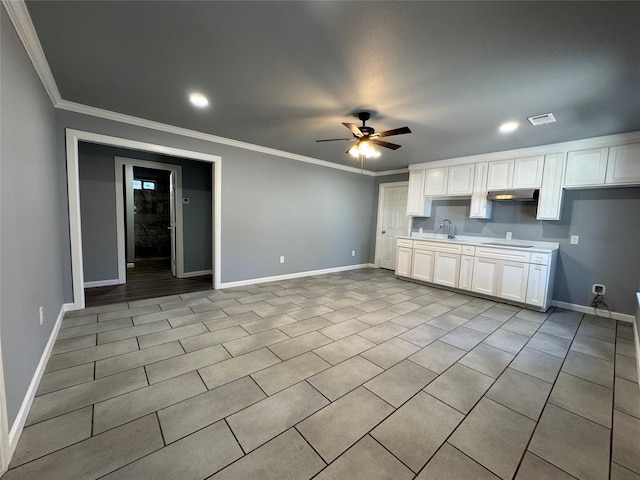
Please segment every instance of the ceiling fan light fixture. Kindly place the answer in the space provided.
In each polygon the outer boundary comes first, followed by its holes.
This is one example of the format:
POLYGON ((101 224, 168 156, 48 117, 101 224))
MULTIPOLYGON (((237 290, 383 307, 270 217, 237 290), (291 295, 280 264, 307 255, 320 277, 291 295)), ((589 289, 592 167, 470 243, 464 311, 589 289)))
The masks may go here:
POLYGON ((373 158, 380 158, 380 152, 371 146, 368 142, 364 141, 360 141, 349 149, 348 153, 355 158, 361 156, 368 159, 373 158))

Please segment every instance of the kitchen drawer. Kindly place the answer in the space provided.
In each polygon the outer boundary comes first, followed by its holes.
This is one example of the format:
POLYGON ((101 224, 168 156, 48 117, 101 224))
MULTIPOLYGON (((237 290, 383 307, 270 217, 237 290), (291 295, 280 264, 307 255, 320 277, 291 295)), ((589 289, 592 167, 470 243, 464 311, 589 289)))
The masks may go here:
POLYGON ((529 263, 531 256, 530 252, 516 250, 481 247, 476 247, 475 252, 475 258, 486 258, 495 259, 518 262, 529 263))
POLYGON ((397 246, 400 247, 404 247, 413 248, 413 240, 407 239, 397 239, 397 246))
POLYGON ((462 245, 462 252, 460 252, 464 255, 468 255, 473 256, 475 255, 475 248, 474 246, 466 245, 462 245))
POLYGON ((441 242, 437 242, 421 241, 416 240, 414 243, 414 249, 431 250, 429 251, 447 253, 460 254, 463 247, 459 244, 450 244, 441 242))
POLYGON ((535 253, 531 253, 531 258, 530 263, 535 264, 543 265, 547 265, 549 264, 550 254, 546 253, 542 253, 534 252, 535 253))

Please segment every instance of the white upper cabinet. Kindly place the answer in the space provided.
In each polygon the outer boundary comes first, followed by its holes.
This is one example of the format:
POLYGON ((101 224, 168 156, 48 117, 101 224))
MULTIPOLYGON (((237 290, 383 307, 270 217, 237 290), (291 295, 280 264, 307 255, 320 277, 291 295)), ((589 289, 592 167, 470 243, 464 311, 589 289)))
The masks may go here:
POLYGON ((606 175, 606 184, 619 184, 640 182, 640 144, 632 144, 612 147, 610 148, 606 175))
POLYGON ((409 174, 408 201, 407 199, 407 215, 416 216, 424 216, 424 206, 425 202, 424 193, 424 186, 425 170, 411 170, 409 174))
POLYGON ((544 170, 543 179, 538 202, 537 215, 537 220, 559 220, 560 218, 562 199, 562 177, 564 169, 564 155, 560 153, 554 154, 546 155, 544 162, 544 170))
POLYGON ((469 195, 473 194, 475 164, 465 164, 448 167, 448 172, 447 195, 469 195))
POLYGON ((487 190, 491 191, 498 190, 518 189, 525 188, 540 188, 542 183, 544 160, 544 156, 533 156, 535 157, 519 158, 512 160, 505 160, 489 162, 488 169, 487 190))
POLYGON ((440 196, 471 195, 473 191, 475 164, 462 164, 449 167, 434 168, 425 170, 425 181, 424 194, 427 196, 440 196))
POLYGON ((519 158, 515 159, 514 166, 512 188, 516 189, 525 188, 540 188, 542 184, 544 161, 545 156, 533 156, 535 157, 519 158))
POLYGON ((510 189, 513 182, 514 164, 514 160, 503 160, 499 161, 494 161, 488 163, 487 191, 510 189))
POLYGON ((425 180, 424 193, 427 196, 437 196, 446 195, 447 191, 448 173, 448 167, 442 167, 425 170, 426 176, 425 180))
POLYGON ((487 219, 491 217, 492 202, 488 201, 486 197, 487 193, 487 187, 488 165, 487 161, 475 164, 475 170, 473 190, 470 209, 470 218, 478 218, 487 219))
POLYGON ((568 152, 565 174, 565 180, 564 185, 569 187, 574 186, 601 185, 605 183, 605 178, 607 167, 607 160, 608 148, 600 148, 596 149, 568 152))

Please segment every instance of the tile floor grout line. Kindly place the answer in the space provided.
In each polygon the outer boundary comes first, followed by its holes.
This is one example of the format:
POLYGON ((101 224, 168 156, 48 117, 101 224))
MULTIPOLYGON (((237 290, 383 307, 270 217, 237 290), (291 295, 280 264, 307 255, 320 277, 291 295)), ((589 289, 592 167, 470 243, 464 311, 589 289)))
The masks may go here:
MULTIPOLYGON (((566 411, 570 411, 549 402, 549 400, 556 386, 556 384, 571 348, 577 334, 577 332, 584 318, 584 314, 581 314, 580 319, 575 332, 570 342, 568 349, 563 358, 551 388, 547 396, 539 417, 535 424, 523 453, 514 474, 517 474, 521 466, 527 451, 529 451, 529 447, 538 429, 541 420, 548 405, 550 404, 557 408, 560 408, 566 411)), ((546 462, 563 471, 564 470, 547 459, 542 459, 546 462)), ((578 415, 573 412, 569 412, 576 415, 578 415)), ((579 415, 578 416, 585 418, 579 415)), ((555 313, 555 306, 554 311, 555 313)))
MULTIPOLYGON (((500 373, 494 380, 491 385, 483 394, 474 404, 470 409, 468 413, 464 414, 464 418, 458 424, 450 433, 447 437, 442 444, 446 443, 449 441, 449 440, 453 435, 460 427, 480 402, 481 400, 485 398, 486 394, 489 390, 509 367, 513 362, 517 356, 518 355, 514 355, 513 357, 505 367, 500 373)), ((534 428, 531 433, 529 437, 529 439, 526 446, 521 455, 520 459, 516 468, 514 472, 514 476, 515 476, 519 469, 522 461, 527 451, 530 442, 533 437, 533 436, 538 425, 539 419, 535 421, 535 423, 534 428)), ((500 478, 500 476, 487 467, 481 464, 484 468, 495 474, 496 476, 500 478)), ((530 420, 532 420, 528 417, 522 414, 511 409, 509 409, 522 416, 530 420)), ((534 334, 535 336, 535 334, 544 323, 544 321, 532 335, 532 338, 534 334)), ((487 397, 486 396, 487 399, 499 404, 503 405, 498 402, 487 397)), ((459 358, 458 361, 454 362, 454 365, 459 362, 459 358)), ((543 410, 542 412, 541 410, 540 419, 542 416, 543 410)), ((472 369, 474 369, 471 367, 467 367, 472 369)), ((454 446, 455 447, 456 446, 452 444, 452 446, 454 446)), ((451 366, 447 369, 451 368, 451 366)), ((552 389, 550 389, 551 393, 552 389)), ((464 355, 463 357, 460 358, 464 358, 464 355)), ((442 400, 437 399, 440 401, 442 400)), ((439 447, 441 448, 442 445, 439 447)), ((478 372, 481 373, 483 372, 478 372)), ((504 407, 507 408, 509 407, 504 407)))
MULTIPOLYGON (((383 444, 371 434, 374 429, 371 429, 366 435, 361 438, 368 436, 375 442, 379 445, 393 457, 409 470, 413 475, 415 479, 420 474, 415 472, 411 468, 402 460, 398 456, 392 452, 383 444)), ((353 444, 351 448, 357 444, 361 439, 357 442, 353 444)), ((425 464, 426 465, 429 461, 431 457, 430 457, 425 464)), ((419 469, 420 472, 424 466, 419 469)), ((394 413, 389 416, 388 419, 394 413)))
MULTIPOLYGON (((232 435, 237 444, 240 448, 243 455, 239 458, 242 458, 251 452, 246 452, 244 448, 239 441, 235 433, 229 424, 227 418, 229 417, 223 417, 225 418, 221 419, 225 424, 232 435)), ((259 446, 254 449, 255 450, 260 447, 259 446)))
MULTIPOLYGON (((615 387, 616 385, 615 364, 615 360, 617 352, 617 340, 614 344, 614 350, 613 354, 614 360, 614 371, 612 389, 612 401, 611 422, 611 426, 609 442, 609 453, 608 472, 610 478, 611 476, 611 464, 613 461, 613 452, 614 430, 616 391, 615 387)), ((616 326, 615 330, 616 334, 616 341, 617 339, 618 323, 616 320, 616 326)))
POLYGON ((579 379, 592 385, 598 386, 604 388, 608 390, 614 390, 614 387, 608 387, 606 386, 593 381, 568 372, 566 371, 562 371, 562 370, 558 373, 562 373, 568 376, 579 379))
POLYGON ((428 462, 422 467, 417 475, 420 475, 428 465, 430 460, 437 455, 440 450, 446 445, 448 445, 477 465, 484 470, 495 476, 499 479, 502 478, 498 474, 494 472, 458 448, 454 445, 448 442, 448 438, 440 446, 436 451, 428 462))
POLYGON ((162 426, 162 424, 159 417, 159 412, 157 409, 156 411, 152 413, 155 415, 157 421, 161 436, 163 444, 163 447, 160 448, 162 448, 167 446, 168 444, 166 440, 162 426))
POLYGON ((578 477, 576 477, 563 469, 539 456, 532 452, 527 450, 525 453, 527 452, 531 455, 556 468, 570 477, 574 479, 579 480, 578 477))

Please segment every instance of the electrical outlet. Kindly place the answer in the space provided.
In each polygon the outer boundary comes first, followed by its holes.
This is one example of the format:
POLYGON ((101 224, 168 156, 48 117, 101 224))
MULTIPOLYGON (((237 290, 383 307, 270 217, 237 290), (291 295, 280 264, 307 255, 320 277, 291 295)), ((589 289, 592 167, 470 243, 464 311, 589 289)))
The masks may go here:
POLYGON ((285 258, 284 256, 280 256, 279 262, 282 264, 285 263, 285 258))
POLYGON ((353 257, 355 257, 356 251, 354 250, 352 250, 351 255, 353 257))
POLYGON ((44 313, 43 306, 40 306, 39 311, 39 319, 40 325, 43 325, 44 319, 44 313))
POLYGON ((572 235, 570 238, 570 244, 578 244, 579 242, 579 236, 577 235, 572 235))
POLYGON ((419 233, 423 233, 423 227, 419 227, 419 233))
POLYGON ((512 232, 506 232, 506 239, 512 239, 512 232))
POLYGON ((606 286, 602 284, 593 284, 592 287, 592 293, 598 295, 605 295, 606 291, 606 286))

